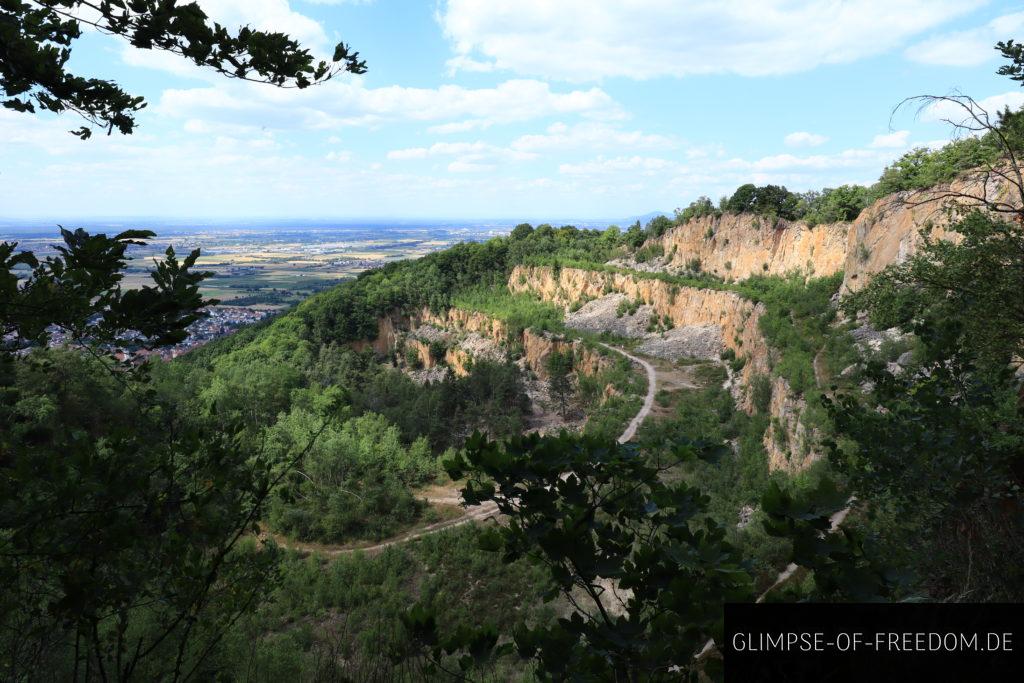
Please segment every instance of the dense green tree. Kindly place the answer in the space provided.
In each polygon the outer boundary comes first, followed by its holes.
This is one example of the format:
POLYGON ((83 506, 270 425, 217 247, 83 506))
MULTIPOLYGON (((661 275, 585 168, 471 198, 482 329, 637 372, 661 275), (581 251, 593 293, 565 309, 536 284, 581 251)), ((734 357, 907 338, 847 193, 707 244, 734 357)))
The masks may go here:
POLYGON ((548 389, 551 396, 557 401, 560 412, 564 418, 567 414, 569 402, 573 392, 572 375, 574 360, 572 351, 562 351, 556 350, 549 354, 545 362, 545 369, 548 375, 548 389))
POLYGON ((534 230, 533 226, 528 223, 523 223, 516 225, 510 233, 509 238, 512 240, 519 240, 527 238, 534 230))
POLYGON ((646 238, 646 236, 639 221, 637 221, 628 228, 624 236, 624 240, 627 246, 635 249, 641 247, 646 238))
POLYGON ((684 209, 676 209, 676 223, 685 224, 691 220, 698 219, 708 216, 716 216, 721 214, 708 196, 701 196, 692 202, 684 209))
POLYGON ((633 445, 589 437, 573 437, 563 432, 559 437, 518 437, 502 445, 477 436, 469 441, 464 455, 447 463, 452 477, 471 476, 463 495, 469 504, 492 500, 509 519, 509 526, 493 531, 487 547, 501 551, 507 563, 528 555, 546 567, 556 587, 547 597, 569 596, 572 612, 552 626, 523 625, 515 631, 515 645, 521 656, 534 660, 544 678, 590 680, 676 680, 699 669, 715 674, 714 663, 693 660, 710 636, 722 637, 722 603, 751 598, 752 584, 736 551, 723 541, 724 533, 705 513, 707 500, 698 489, 682 484, 667 485, 660 476, 664 468, 681 460, 720 457, 722 447, 680 441, 668 463, 649 459, 633 445))
MULTIPOLYGON (((403 445, 399 430, 382 416, 368 413, 346 421, 335 420, 320 434, 314 445, 287 475, 282 485, 275 492, 269 515, 271 527, 287 535, 301 539, 335 543, 355 539, 380 539, 391 535, 418 519, 425 506, 410 494, 410 488, 431 482, 441 471, 425 437, 421 437, 408 446, 403 445)), ((311 440, 324 420, 309 409, 298 407, 280 419, 268 433, 268 452, 287 461, 289 454, 311 440)))
POLYGON ((730 213, 755 213, 760 215, 771 216, 792 220, 799 217, 799 201, 798 196, 788 191, 784 186, 768 185, 759 187, 752 184, 746 184, 739 187, 725 203, 724 210, 730 213))
MULTIPOLYGON (((244 27, 233 33, 207 17, 197 3, 160 0, 134 0, 130 2, 103 0, 6 0, 0 7, 0 100, 7 109, 30 113, 42 110, 58 113, 68 111, 78 113, 90 124, 112 132, 131 133, 135 126, 135 114, 146 105, 143 98, 128 94, 113 82, 79 76, 67 71, 74 41, 81 37, 83 25, 123 38, 135 48, 167 51, 228 77, 269 83, 276 86, 303 88, 327 80, 340 71, 363 73, 367 67, 343 42, 337 45, 330 61, 316 61, 308 51, 284 33, 259 31, 244 27)), ((73 132, 84 140, 93 132, 87 125, 73 132)))
POLYGON ((1011 39, 1010 40, 998 42, 995 47, 1009 63, 1000 67, 997 72, 1000 75, 1005 75, 1018 82, 1024 83, 1024 45, 1011 39))
POLYGON ((658 215, 650 220, 644 228, 648 238, 656 238, 660 237, 674 226, 672 219, 663 215, 658 215))
MULTIPOLYGON (((277 568, 273 549, 244 549, 242 541, 255 530, 271 490, 315 439, 273 462, 259 449, 240 449, 241 424, 230 416, 210 424, 200 419, 189 392, 180 390, 162 369, 153 383, 149 365, 114 360, 117 349, 152 349, 181 341, 207 304, 198 289, 207 273, 193 271, 199 251, 180 261, 171 248, 155 265, 149 284, 131 290, 123 286, 129 248, 154 234, 133 229, 111 237, 61 229, 63 243, 45 260, 8 242, 0 244, 0 579, 4 584, 0 616, 1 677, 16 680, 38 677, 65 680, 176 680, 197 676, 227 629, 269 589, 277 568), (49 342, 66 342, 68 350, 46 350, 49 342)), ((235 34, 209 21, 196 4, 165 1, 10 0, 0 3, 0 90, 5 108, 27 113, 73 111, 109 132, 131 133, 144 102, 107 81, 76 76, 65 70, 83 23, 124 38, 137 48, 166 50, 228 76, 302 88, 327 79, 341 69, 360 74, 365 65, 341 43, 330 62, 319 62, 286 35, 242 28, 235 34)), ((85 125, 74 133, 86 139, 92 130, 85 125)), ((192 376, 205 377, 205 368, 192 366, 192 376)))
POLYGON ((148 380, 147 368, 116 361, 108 354, 120 345, 158 346, 180 340, 205 303, 197 289, 206 274, 191 271, 198 252, 179 263, 171 250, 152 273, 153 284, 136 290, 121 290, 127 246, 151 234, 131 231, 112 237, 64 231, 65 244, 44 261, 5 242, 0 277, 0 323, 7 337, 0 358, 0 575, 5 587, 1 614, 4 678, 22 678, 46 670, 56 678, 181 679, 200 665, 229 623, 259 599, 274 571, 273 553, 239 551, 239 541, 255 527, 275 479, 269 463, 256 454, 249 458, 236 450, 232 429, 206 430, 159 395, 148 380), (55 331, 64 333, 73 347, 65 352, 40 348, 55 331))
POLYGON ((844 185, 837 188, 826 188, 819 193, 815 192, 803 194, 801 198, 801 205, 798 212, 811 226, 821 223, 829 223, 855 220, 871 200, 871 194, 868 188, 858 185, 844 185))
POLYGON ((986 185, 978 194, 953 189, 926 196, 940 210, 956 210, 951 228, 961 236, 959 240, 932 240, 925 228, 919 250, 903 263, 890 266, 845 304, 848 314, 867 313, 877 327, 896 327, 917 339, 912 360, 896 368, 877 362, 867 362, 865 391, 842 394, 829 403, 839 436, 831 446, 833 460, 867 502, 870 528, 878 535, 880 550, 918 570, 916 589, 934 598, 946 600, 1021 600, 1024 593, 1021 549, 1024 545, 1024 403, 1019 374, 1024 345, 1024 213, 1020 207, 1024 192, 1013 136, 1017 115, 1008 112, 992 121, 971 99, 956 97, 950 102, 966 115, 963 127, 981 136, 949 145, 936 153, 914 152, 882 175, 914 185, 964 172, 1002 184, 1001 192, 990 195, 986 185))

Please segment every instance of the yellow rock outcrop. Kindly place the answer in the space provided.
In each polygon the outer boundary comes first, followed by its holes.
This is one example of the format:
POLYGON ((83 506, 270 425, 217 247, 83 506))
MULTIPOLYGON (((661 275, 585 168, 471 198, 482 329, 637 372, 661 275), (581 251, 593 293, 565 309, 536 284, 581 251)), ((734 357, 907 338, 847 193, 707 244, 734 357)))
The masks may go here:
POLYGON ((846 260, 849 223, 822 224, 811 228, 806 223, 774 220, 748 214, 735 215, 727 214, 720 217, 705 217, 671 229, 656 241, 663 248, 667 263, 674 266, 685 266, 695 261, 699 263, 702 271, 727 279, 743 279, 755 275, 783 275, 796 271, 815 276, 831 275, 841 270, 846 260))

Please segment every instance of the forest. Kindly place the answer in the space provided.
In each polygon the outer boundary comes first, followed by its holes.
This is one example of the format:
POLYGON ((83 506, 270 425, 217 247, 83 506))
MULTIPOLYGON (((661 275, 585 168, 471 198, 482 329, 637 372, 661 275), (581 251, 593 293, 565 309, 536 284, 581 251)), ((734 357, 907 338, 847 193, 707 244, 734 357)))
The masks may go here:
MULTIPOLYGON (((725 602, 776 601, 1024 602, 1024 184, 1020 180, 1024 113, 1006 110, 981 131, 934 150, 914 149, 886 168, 876 184, 794 194, 782 186, 745 184, 716 206, 705 196, 678 213, 624 229, 520 224, 509 233, 366 271, 270 319, 171 361, 118 359, 117 350, 130 345, 157 348, 180 341, 205 307, 198 250, 181 257, 170 247, 141 289, 121 287, 130 247, 155 235, 142 229, 109 235, 62 228, 57 253, 42 259, 10 242, 0 244, 0 620, 0 677, 9 680, 657 681, 721 679, 723 610, 725 602), (693 219, 743 212, 815 225, 854 220, 873 203, 912 204, 924 190, 968 186, 980 176, 1009 188, 947 212, 953 240, 924 238, 918 251, 878 272, 860 291, 842 292, 842 272, 820 277, 801 272, 728 281, 710 274, 650 272, 607 263, 640 254, 649 240, 693 219), (729 346, 718 358, 649 359, 687 385, 655 396, 657 408, 631 441, 618 438, 642 407, 649 380, 624 353, 639 353, 640 339, 582 331, 568 323, 589 301, 566 306, 507 286, 516 266, 572 268, 733 296, 758 311, 757 330, 769 350, 766 370, 743 379, 753 356, 729 346), (790 444, 796 433, 813 436, 821 455, 798 472, 769 467, 766 443, 790 444), (423 341, 412 334, 452 311, 486 320, 493 337, 467 327, 423 341), (465 361, 455 352, 472 331, 497 350, 465 361), (779 418, 780 382, 801 408, 794 427, 779 418), (538 404, 563 429, 531 430, 538 404), (892 333, 874 347, 857 342, 863 329, 892 333), (494 511, 487 519, 463 518, 466 507, 494 511), (799 570, 777 587, 778 573, 792 561, 799 570), (829 518, 844 509, 850 514, 834 534, 829 518), (58 329, 71 341, 61 348, 47 344, 58 329), (543 363, 535 363, 527 343, 544 346, 543 363)), ((108 29, 136 41, 150 41, 214 71, 304 88, 342 71, 360 73, 366 65, 342 43, 330 63, 319 63, 286 36, 247 30, 234 37, 178 6, 169 18, 147 2, 103 4, 108 29)), ((9 69, 0 82, 17 111, 81 109, 105 128, 130 133, 142 103, 107 81, 103 88, 63 72, 64 61, 36 48, 18 57, 33 68, 25 88, 9 69)), ((75 32, 46 4, 2 10, 48 40, 67 45, 75 32)), ((1020 82, 1024 55, 1013 41, 998 46, 1008 63, 1000 72, 1020 82)), ((621 304, 620 317, 633 317, 648 300, 621 304)), ((648 326, 663 337, 672 329, 663 319, 648 326)))

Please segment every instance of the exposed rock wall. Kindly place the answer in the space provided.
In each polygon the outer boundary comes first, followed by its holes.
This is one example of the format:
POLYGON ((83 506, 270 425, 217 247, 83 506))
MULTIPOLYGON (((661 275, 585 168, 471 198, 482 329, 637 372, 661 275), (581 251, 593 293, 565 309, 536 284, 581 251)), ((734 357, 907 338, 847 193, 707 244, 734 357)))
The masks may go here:
MULTIPOLYGON (((567 268, 555 269, 549 266, 518 266, 510 273, 509 288, 515 292, 534 292, 546 300, 567 307, 574 302, 587 298, 596 298, 612 292, 618 292, 633 300, 638 300, 651 307, 656 316, 668 316, 676 327, 714 325, 721 329, 723 345, 748 360, 742 371, 742 379, 745 384, 753 374, 768 372, 768 349, 757 324, 764 308, 733 292, 677 286, 655 278, 639 278, 631 274, 567 268)), ((749 410, 749 400, 743 397, 744 404, 749 410)))
MULTIPOLYGON (((602 296, 610 292, 619 292, 634 300, 641 300, 652 307, 656 316, 668 315, 677 326, 698 325, 717 325, 722 331, 722 344, 747 360, 733 385, 737 404, 748 413, 754 412, 753 398, 749 389, 755 375, 769 375, 771 367, 771 352, 757 325, 765 309, 733 292, 675 286, 658 279, 639 278, 630 274, 563 268, 519 266, 510 275, 509 288, 517 292, 533 291, 544 299, 567 307, 583 298, 602 296)), ((804 406, 803 400, 795 396, 784 379, 778 377, 773 383, 769 414, 781 430, 778 435, 770 428, 763 438, 771 470, 799 471, 818 457, 800 422, 804 406)))
POLYGON ((806 401, 792 393, 788 381, 782 377, 775 377, 772 381, 772 396, 769 409, 772 421, 763 438, 763 442, 768 458, 770 470, 782 470, 793 471, 801 469, 820 456, 813 449, 812 444, 815 439, 810 438, 802 418, 806 407, 806 401))
POLYGON ((743 279, 755 275, 782 275, 795 271, 814 276, 830 275, 841 270, 846 260, 849 223, 823 224, 810 228, 806 223, 775 220, 748 214, 735 215, 727 214, 719 217, 708 216, 672 229, 654 241, 664 248, 664 260, 667 266, 683 267, 694 261, 700 262, 701 270, 728 279, 743 279))
POLYGON ((863 211, 853 224, 848 234, 844 272, 843 294, 864 288, 873 275, 890 265, 904 262, 918 250, 923 242, 922 231, 932 240, 958 240, 960 235, 948 229, 964 209, 966 200, 953 201, 950 194, 961 194, 988 197, 1014 203, 1008 196, 1009 186, 990 183, 987 188, 977 181, 961 180, 923 192, 895 194, 879 200, 863 211))
POLYGON ((379 355, 386 356, 394 352, 401 342, 406 349, 414 349, 423 368, 430 370, 442 362, 432 356, 430 342, 435 330, 446 338, 446 349, 443 361, 458 376, 466 376, 473 360, 494 359, 500 355, 499 350, 515 344, 521 347, 526 367, 541 379, 547 379, 546 361, 553 352, 572 352, 575 358, 574 372, 590 376, 611 368, 615 359, 585 346, 580 341, 565 339, 549 333, 524 330, 513 338, 507 325, 502 321, 478 312, 454 308, 437 313, 425 308, 412 315, 395 314, 378 319, 378 336, 372 341, 354 342, 353 347, 362 350, 370 348, 379 355))
POLYGON ((783 275, 796 270, 808 275, 825 276, 844 271, 844 292, 855 291, 863 287, 871 276, 891 264, 903 262, 920 248, 922 228, 932 239, 958 239, 949 227, 966 207, 979 205, 972 198, 984 197, 1016 206, 1021 202, 1014 197, 1010 183, 990 179, 987 185, 975 177, 967 177, 924 191, 898 193, 882 198, 863 211, 855 221, 818 225, 812 228, 800 221, 773 220, 749 214, 704 217, 674 228, 647 244, 661 245, 665 255, 656 265, 661 268, 681 270, 693 261, 699 261, 702 270, 727 279, 739 280, 759 274, 783 275))

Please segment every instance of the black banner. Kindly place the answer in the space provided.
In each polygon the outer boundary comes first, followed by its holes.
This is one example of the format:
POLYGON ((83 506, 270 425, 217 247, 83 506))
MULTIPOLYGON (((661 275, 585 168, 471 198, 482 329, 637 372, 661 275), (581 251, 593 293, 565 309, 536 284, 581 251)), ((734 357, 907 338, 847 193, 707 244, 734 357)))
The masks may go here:
POLYGON ((725 610, 725 641, 722 645, 726 682, 836 682, 881 683, 887 681, 1005 681, 1024 680, 1024 604, 811 604, 773 603, 769 604, 729 604, 725 610))

